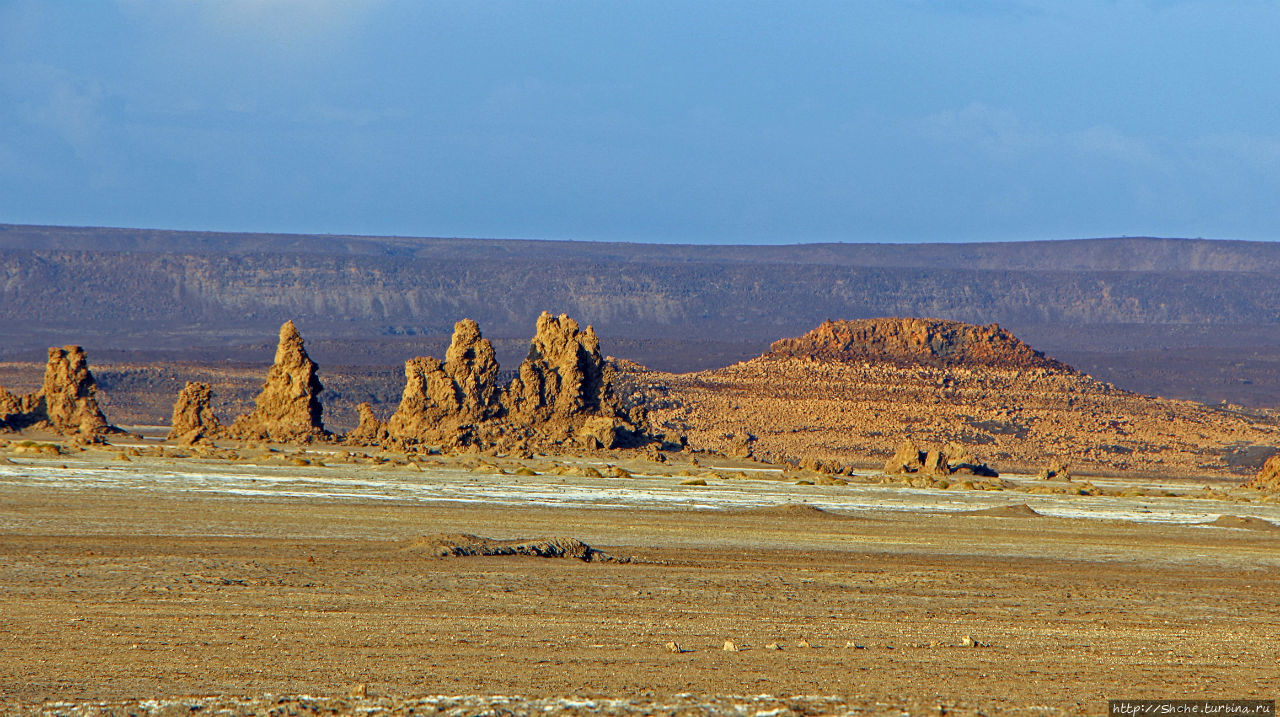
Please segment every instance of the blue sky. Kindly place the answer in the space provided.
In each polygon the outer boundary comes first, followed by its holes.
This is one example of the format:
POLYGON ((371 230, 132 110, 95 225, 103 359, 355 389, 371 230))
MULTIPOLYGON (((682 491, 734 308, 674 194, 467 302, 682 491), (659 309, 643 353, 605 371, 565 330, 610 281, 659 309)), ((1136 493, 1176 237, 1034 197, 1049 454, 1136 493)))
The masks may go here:
POLYGON ((0 222, 222 230, 716 243, 785 243, 823 241, 981 241, 1136 235, 1280 239, 1280 2, 805 0, 795 2, 627 1, 224 0, 220 2, 0 0, 0 222))

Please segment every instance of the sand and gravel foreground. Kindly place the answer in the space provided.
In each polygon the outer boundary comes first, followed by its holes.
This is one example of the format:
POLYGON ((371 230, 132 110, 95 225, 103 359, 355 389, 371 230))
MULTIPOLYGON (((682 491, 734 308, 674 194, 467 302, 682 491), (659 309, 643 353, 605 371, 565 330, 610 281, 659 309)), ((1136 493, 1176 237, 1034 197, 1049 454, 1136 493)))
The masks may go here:
POLYGON ((0 483, 0 711, 19 714, 902 714, 1100 714, 1110 697, 1272 698, 1280 681, 1280 557, 1274 530, 1055 518, 868 511, 839 516, 801 510, 620 509, 277 497, 0 483), (430 533, 467 533, 496 538, 571 536, 632 563, 517 556, 438 558, 413 549, 415 538, 430 533))

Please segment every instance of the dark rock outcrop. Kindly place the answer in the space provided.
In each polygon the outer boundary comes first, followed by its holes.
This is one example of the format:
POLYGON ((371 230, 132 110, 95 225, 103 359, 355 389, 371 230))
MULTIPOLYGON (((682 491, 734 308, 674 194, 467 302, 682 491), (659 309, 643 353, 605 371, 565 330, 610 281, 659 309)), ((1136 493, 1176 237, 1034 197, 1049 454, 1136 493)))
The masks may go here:
POLYGON ((28 428, 37 428, 71 436, 99 436, 120 431, 108 423, 98 403, 96 382, 88 367, 87 356, 80 346, 51 347, 48 352, 48 359, 41 389, 35 393, 20 397, 0 388, 0 428, 16 431, 28 428))
POLYGON ((784 339, 774 342, 768 355, 843 361, 887 362, 903 365, 957 366, 978 366, 1021 369, 1040 368, 1062 371, 1075 371, 1068 366, 1045 356, 996 324, 982 326, 947 320, 911 318, 879 318, 847 321, 826 321, 801 337, 784 339))
POLYGON ((188 445, 213 438, 222 428, 212 408, 212 390, 208 383, 188 382, 179 394, 174 405, 170 431, 167 438, 188 445))
POLYGON ((255 409, 249 413, 238 417, 226 431, 230 437, 248 440, 266 440, 292 443, 312 441, 326 436, 322 422, 322 408, 318 396, 324 389, 318 377, 317 367, 307 354, 303 340, 291 320, 281 326, 276 354, 263 389, 255 400, 255 409))

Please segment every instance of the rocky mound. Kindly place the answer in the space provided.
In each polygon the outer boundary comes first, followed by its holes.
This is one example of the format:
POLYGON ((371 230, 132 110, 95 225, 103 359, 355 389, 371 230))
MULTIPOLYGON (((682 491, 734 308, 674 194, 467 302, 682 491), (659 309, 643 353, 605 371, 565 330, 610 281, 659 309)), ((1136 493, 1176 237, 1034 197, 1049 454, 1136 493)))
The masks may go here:
POLYGON ((292 321, 288 321, 281 327, 275 359, 262 390, 255 400, 255 409, 249 413, 238 417, 225 432, 231 437, 248 440, 266 440, 291 443, 312 441, 326 436, 321 419, 322 407, 318 397, 324 389, 318 377, 318 367, 307 354, 303 340, 292 321))
POLYGON ((87 356, 79 345, 48 349, 48 359, 41 389, 33 394, 18 396, 0 388, 0 430, 18 431, 27 428, 38 428, 66 435, 95 436, 120 431, 108 423, 98 404, 96 382, 88 367, 87 356))
POLYGON ((411 542, 407 549, 439 557, 472 556, 517 556, 575 558, 588 562, 627 562, 626 559, 617 559, 577 539, 561 537, 530 540, 495 540, 468 534, 442 534, 424 535, 411 542))
POLYGON ((841 521, 856 519, 851 515, 831 512, 813 505, 802 503, 785 503, 779 505, 755 507, 736 511, 742 515, 783 518, 790 519, 816 519, 841 521))
POLYGON ((981 326, 948 320, 913 318, 880 318, 848 321, 827 321, 800 337, 774 341, 767 356, 782 356, 851 362, 887 362, 899 365, 958 366, 981 366, 1005 368, 1042 368, 1063 371, 1073 370, 1025 344, 1011 333, 995 324, 981 326))
POLYGON ((1213 521, 1203 524, 1211 526, 1240 529, 1268 531, 1280 531, 1280 526, 1264 519, 1248 516, 1221 515, 1213 521))
MULTIPOLYGON (((444 361, 429 357, 414 358, 405 363, 406 383, 399 406, 385 426, 389 441, 401 447, 423 444, 453 449, 472 446, 511 449, 567 444, 590 448, 612 448, 646 441, 643 414, 624 411, 612 388, 613 370, 600 353, 598 339, 590 325, 583 331, 573 319, 544 312, 538 319, 536 333, 515 378, 504 388, 497 384, 499 369, 491 343, 482 337, 477 323, 468 319, 458 322, 444 361)), ((347 436, 348 442, 382 443, 358 430, 347 436)))
POLYGON ((175 440, 185 445, 190 445, 213 437, 221 430, 220 424, 212 409, 212 391, 209 384, 200 382, 188 382, 179 394, 174 406, 168 440, 175 440))

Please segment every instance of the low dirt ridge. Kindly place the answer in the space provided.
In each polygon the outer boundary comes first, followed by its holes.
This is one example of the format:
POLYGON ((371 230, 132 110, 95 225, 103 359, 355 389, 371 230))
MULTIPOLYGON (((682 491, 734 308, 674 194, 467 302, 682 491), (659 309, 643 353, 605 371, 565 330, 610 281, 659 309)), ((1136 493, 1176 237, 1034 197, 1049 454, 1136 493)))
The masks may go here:
POLYGON ((1073 470, 1103 474, 1140 472, 1154 475, 1240 477, 1251 473, 1280 440, 1280 414, 1154 398, 1125 391, 1039 355, 1020 341, 990 327, 951 327, 945 335, 964 338, 938 348, 931 338, 940 333, 911 334, 906 328, 918 324, 887 318, 879 328, 866 322, 831 322, 801 338, 774 344, 783 350, 717 370, 683 374, 636 370, 621 372, 626 390, 646 397, 654 430, 685 435, 691 447, 733 454, 744 436, 749 436, 752 455, 772 461, 835 460, 877 469, 908 438, 920 445, 959 444, 972 453, 965 461, 990 465, 1001 472, 1036 472, 1045 465, 1071 464, 1073 470), (868 346, 855 343, 858 336, 870 337, 868 346), (888 346, 898 346, 897 353, 887 357, 888 346), (845 331, 849 326, 862 326, 862 332, 845 331), (1240 455, 1260 455, 1242 463, 1240 455))
POLYGON ((1071 367, 1047 357, 996 324, 978 326, 957 321, 922 318, 878 318, 858 320, 827 321, 801 337, 783 339, 772 343, 768 356, 805 358, 834 361, 893 363, 904 365, 991 367, 1010 368, 1040 368, 1073 373, 1071 367))
POLYGON ((616 558, 575 538, 555 537, 540 539, 496 540, 469 534, 438 533, 423 536, 411 542, 406 550, 425 553, 439 557, 494 556, 523 556, 553 558, 574 558, 587 562, 631 562, 626 558, 616 558))

